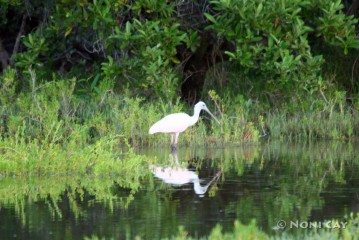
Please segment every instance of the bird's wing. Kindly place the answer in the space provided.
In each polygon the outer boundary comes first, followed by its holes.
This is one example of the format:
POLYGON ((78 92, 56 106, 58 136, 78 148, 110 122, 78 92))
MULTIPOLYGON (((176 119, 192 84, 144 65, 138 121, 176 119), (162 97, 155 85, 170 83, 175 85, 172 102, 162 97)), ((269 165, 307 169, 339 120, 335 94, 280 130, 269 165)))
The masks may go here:
POLYGON ((190 116, 184 113, 174 113, 176 114, 171 114, 163 118, 157 122, 150 128, 149 133, 151 134, 160 132, 163 133, 176 133, 183 132, 189 125, 190 116))

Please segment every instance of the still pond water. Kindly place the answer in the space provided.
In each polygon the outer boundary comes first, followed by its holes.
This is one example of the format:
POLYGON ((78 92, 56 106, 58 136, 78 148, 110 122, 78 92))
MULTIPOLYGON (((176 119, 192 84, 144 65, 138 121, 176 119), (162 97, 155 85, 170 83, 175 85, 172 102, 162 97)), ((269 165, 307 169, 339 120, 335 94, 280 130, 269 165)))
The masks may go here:
POLYGON ((295 231, 291 229, 278 230, 277 221, 323 221, 335 218, 342 219, 350 213, 359 211, 359 144, 355 143, 324 142, 315 144, 281 143, 266 143, 259 145, 246 145, 222 148, 201 148, 181 147, 177 154, 171 154, 169 149, 142 149, 139 153, 156 160, 156 164, 148 166, 149 172, 148 177, 137 190, 122 189, 116 182, 116 177, 60 176, 21 178, 0 178, 0 239, 82 239, 86 237, 92 237, 120 239, 134 239, 136 235, 146 239, 158 239, 175 235, 178 231, 178 226, 183 226, 191 236, 200 237, 208 234, 216 224, 220 223, 225 231, 233 230, 233 222, 237 219, 246 224, 255 218, 259 228, 271 235, 278 235, 285 231, 295 231))

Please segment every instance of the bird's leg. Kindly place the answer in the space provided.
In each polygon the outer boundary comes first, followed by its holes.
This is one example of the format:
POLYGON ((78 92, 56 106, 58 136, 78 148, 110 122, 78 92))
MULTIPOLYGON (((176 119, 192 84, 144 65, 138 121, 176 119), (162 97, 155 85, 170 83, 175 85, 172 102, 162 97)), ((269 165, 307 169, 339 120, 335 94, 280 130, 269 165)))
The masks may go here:
POLYGON ((171 151, 172 153, 176 153, 177 152, 177 148, 176 144, 172 143, 171 146, 171 151))
POLYGON ((178 133, 174 134, 176 133, 172 133, 171 136, 171 149, 172 153, 176 152, 177 150, 177 145, 178 133))
POLYGON ((177 145, 179 133, 176 133, 175 136, 175 142, 173 142, 177 145))

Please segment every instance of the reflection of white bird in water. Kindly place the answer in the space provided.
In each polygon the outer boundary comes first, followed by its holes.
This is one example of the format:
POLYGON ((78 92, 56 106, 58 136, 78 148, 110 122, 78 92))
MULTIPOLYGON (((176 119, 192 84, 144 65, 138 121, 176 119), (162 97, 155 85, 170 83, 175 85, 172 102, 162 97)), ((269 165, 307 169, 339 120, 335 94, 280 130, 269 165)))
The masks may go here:
POLYGON ((175 158, 177 166, 170 166, 164 167, 151 165, 150 168, 154 175, 158 178, 162 180, 166 183, 171 185, 178 186, 184 185, 190 183, 194 183, 194 190, 196 194, 201 195, 205 194, 212 183, 216 180, 218 180, 221 174, 220 170, 206 185, 202 186, 200 185, 201 179, 199 179, 198 174, 184 167, 179 167, 177 152, 171 155, 175 158))
POLYGON ((219 121, 215 117, 209 110, 204 102, 201 101, 196 104, 194 108, 194 112, 193 116, 189 116, 188 114, 184 113, 176 113, 168 115, 163 118, 151 126, 150 131, 149 129, 149 134, 160 133, 171 133, 171 147, 172 151, 176 151, 179 133, 183 132, 189 127, 193 125, 198 121, 201 110, 207 111, 216 121, 219 125, 219 121))
POLYGON ((170 167, 152 166, 152 169, 151 169, 156 177, 163 180, 165 183, 176 186, 180 186, 189 183, 193 183, 194 185, 194 190, 196 194, 201 195, 205 194, 207 191, 209 187, 213 182, 214 180, 218 179, 221 173, 222 172, 218 172, 210 182, 203 186, 200 185, 200 181, 201 181, 196 173, 185 168, 177 167, 170 167))

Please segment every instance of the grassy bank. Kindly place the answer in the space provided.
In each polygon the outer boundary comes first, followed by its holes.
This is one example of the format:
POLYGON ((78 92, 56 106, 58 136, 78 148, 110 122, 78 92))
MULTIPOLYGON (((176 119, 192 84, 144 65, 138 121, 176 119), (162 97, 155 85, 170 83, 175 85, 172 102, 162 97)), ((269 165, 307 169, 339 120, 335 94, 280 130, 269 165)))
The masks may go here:
MULTIPOLYGON (((75 79, 56 80, 36 85, 27 92, 16 94, 13 84, 15 73, 10 69, 3 76, 0 115, 0 175, 9 175, 88 174, 118 173, 140 165, 143 160, 130 149, 147 146, 168 146, 170 138, 167 134, 148 135, 148 130, 152 124, 167 114, 180 111, 192 114, 193 108, 178 100, 172 103, 159 100, 150 102, 142 98, 137 98, 130 90, 119 94, 114 93, 112 85, 103 81, 86 95, 77 90, 75 79)), ((331 98, 327 97, 325 101, 309 99, 292 110, 289 103, 279 110, 267 109, 261 105, 243 97, 221 97, 214 91, 208 91, 206 103, 220 121, 220 125, 215 124, 205 112, 197 124, 180 135, 179 142, 180 146, 208 146, 219 147, 228 144, 240 144, 246 142, 256 143, 264 139, 298 140, 305 141, 321 139, 353 139, 359 135, 359 116, 355 106, 348 106, 340 92, 331 98)))

